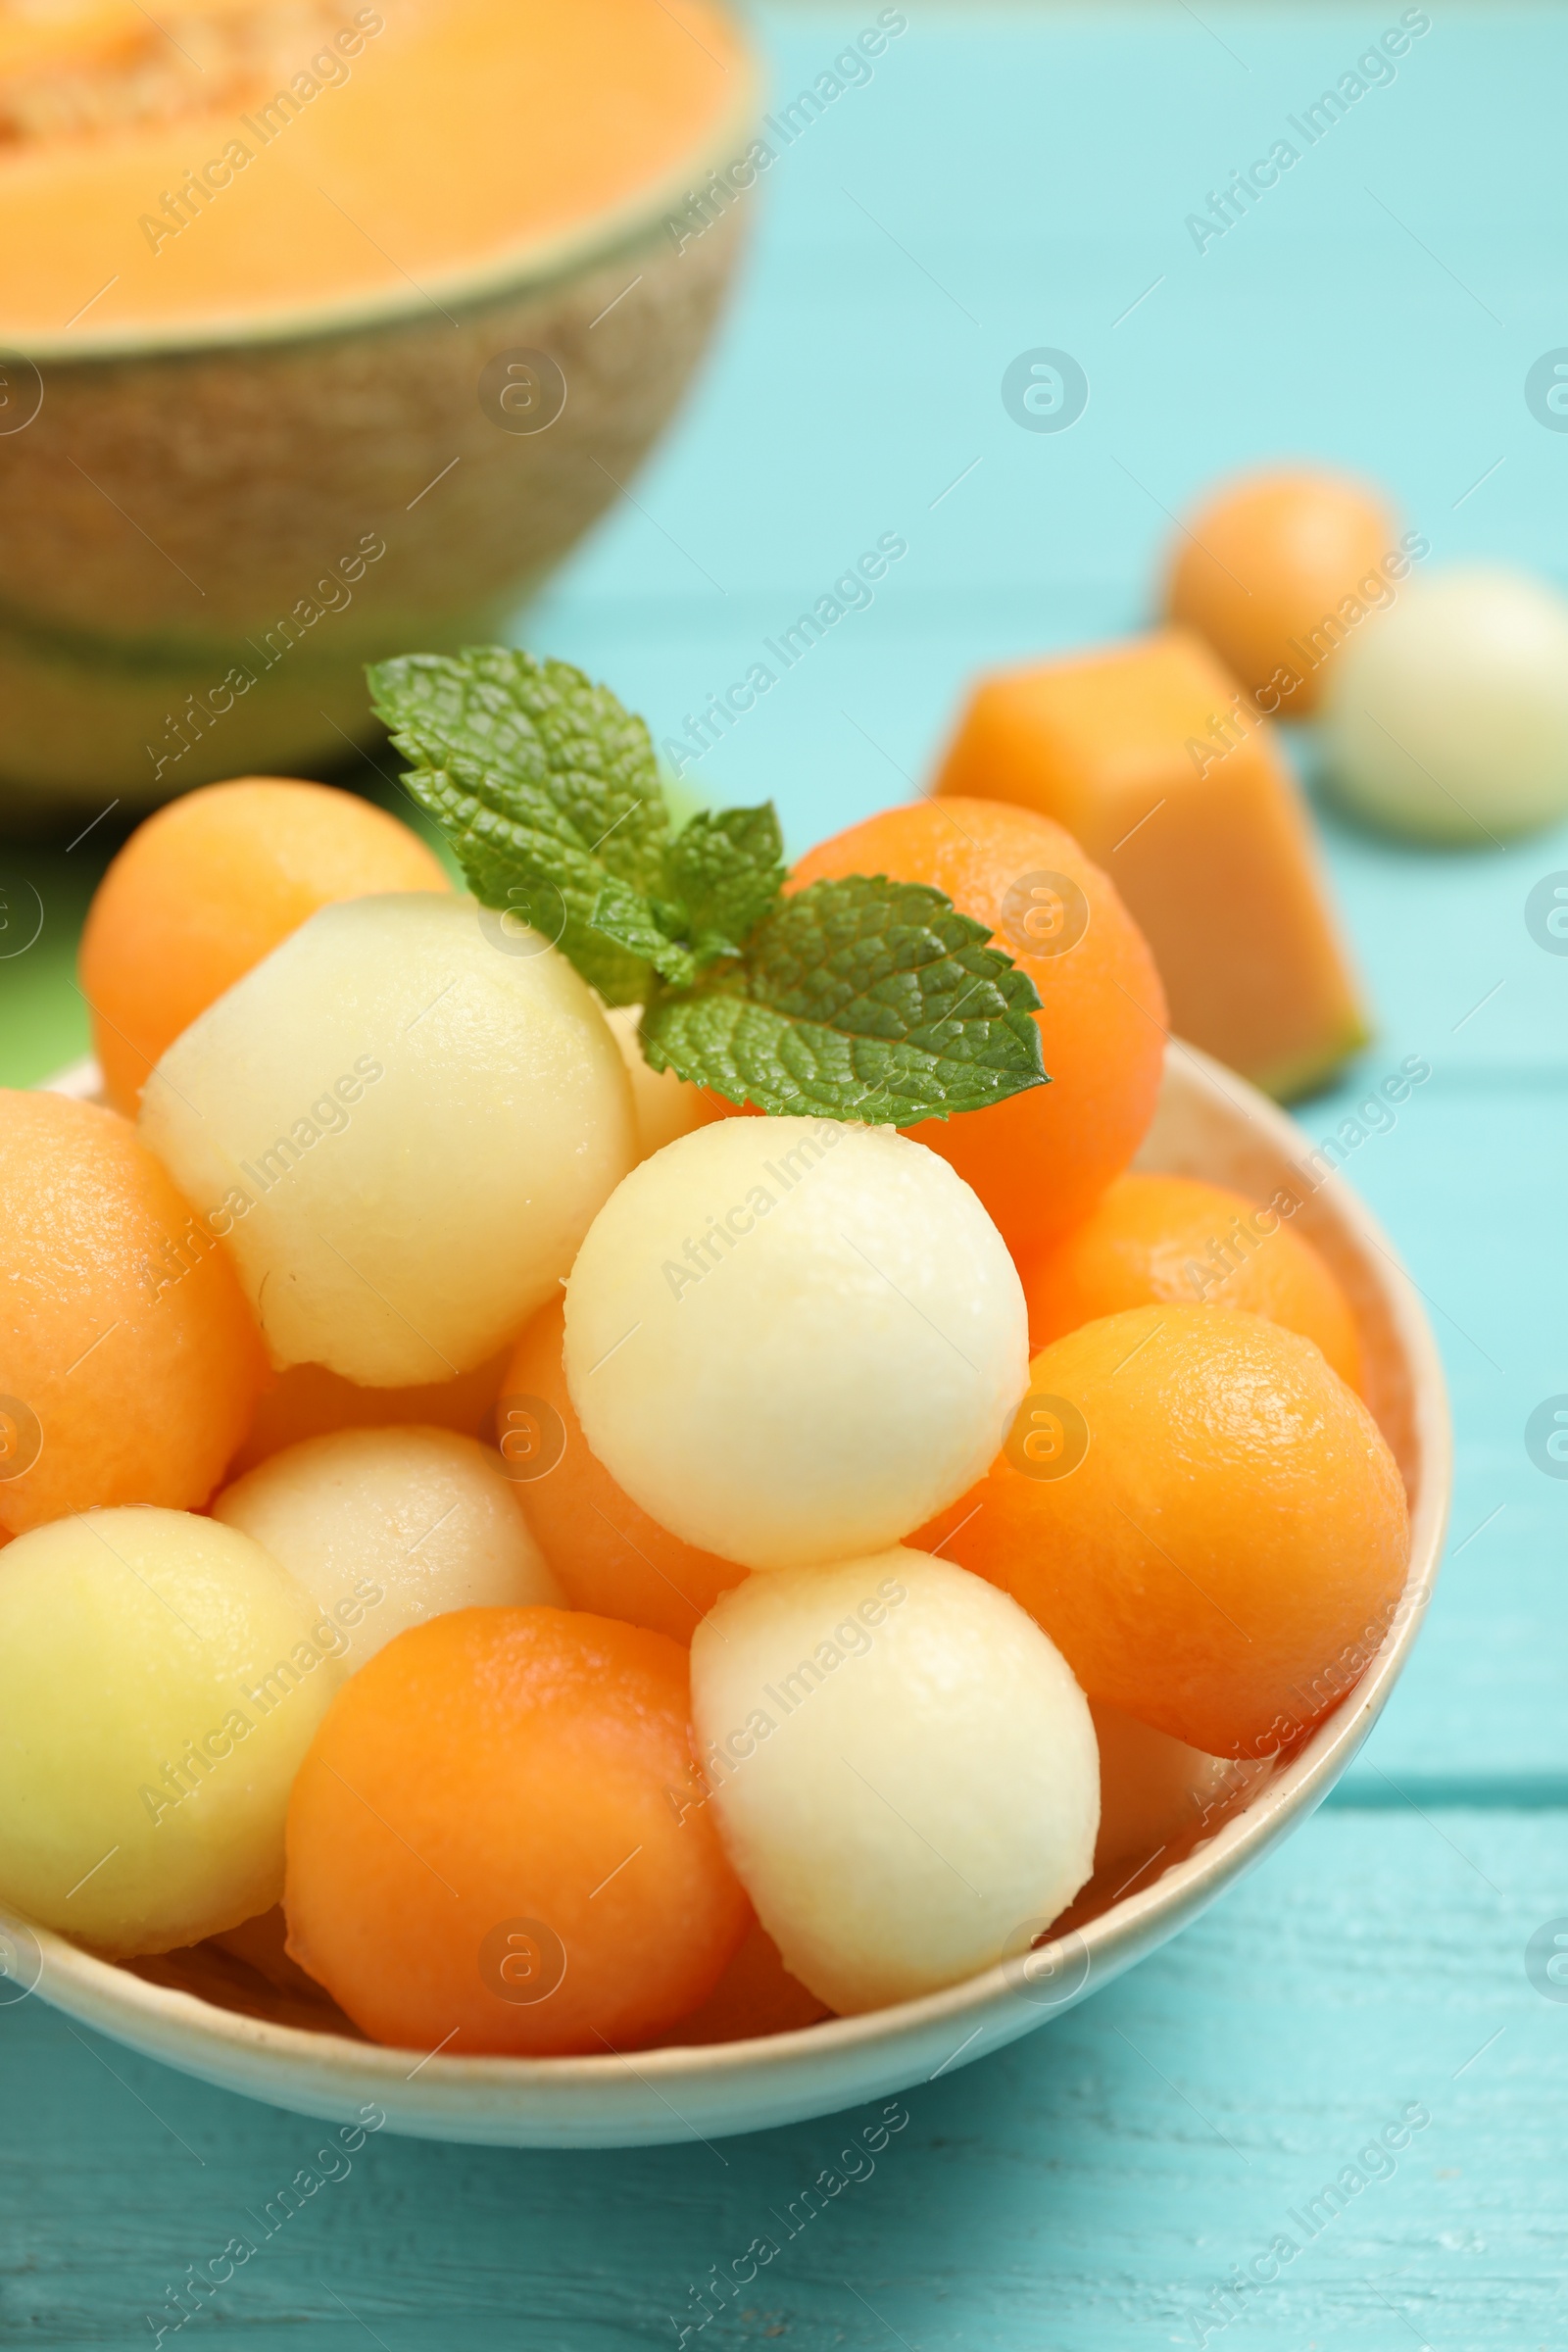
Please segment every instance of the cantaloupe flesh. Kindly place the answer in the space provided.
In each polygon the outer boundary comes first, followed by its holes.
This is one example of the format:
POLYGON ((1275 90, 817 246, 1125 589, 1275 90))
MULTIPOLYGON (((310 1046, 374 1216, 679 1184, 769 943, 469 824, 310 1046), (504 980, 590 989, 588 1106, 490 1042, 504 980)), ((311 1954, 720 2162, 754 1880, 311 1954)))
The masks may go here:
POLYGON ((511 1353, 509 1349, 450 1381, 396 1389, 367 1389, 314 1363, 298 1364, 274 1376, 259 1400, 249 1431, 227 1469, 231 1481, 284 1447, 307 1439, 344 1429, 372 1429, 400 1425, 432 1425, 494 1444, 496 1401, 511 1353))
POLYGON ((1322 1083, 1370 1034, 1328 898, 1305 808, 1263 721, 1238 707, 1240 689, 1203 644, 1185 630, 1170 629, 1086 656, 985 676, 975 688, 936 783, 938 794, 987 797, 1032 808, 1066 826, 1109 875, 1149 940, 1166 991, 1172 1030, 1286 1101, 1322 1083))
POLYGON ((350 0, 170 0, 151 16, 128 0, 69 0, 46 16, 0 15, 0 342, 60 337, 79 310, 70 343, 173 321, 236 320, 393 292, 411 297, 614 210, 697 158, 748 92, 747 57, 734 24, 712 0, 385 0, 365 8, 350 0), (173 235, 156 237, 165 193, 176 192, 237 139, 251 154, 173 235), (292 89, 299 110, 276 109, 271 138, 257 111, 292 89), (336 47, 340 32, 361 43, 351 56, 336 47), (322 84, 309 96, 295 76, 322 84))

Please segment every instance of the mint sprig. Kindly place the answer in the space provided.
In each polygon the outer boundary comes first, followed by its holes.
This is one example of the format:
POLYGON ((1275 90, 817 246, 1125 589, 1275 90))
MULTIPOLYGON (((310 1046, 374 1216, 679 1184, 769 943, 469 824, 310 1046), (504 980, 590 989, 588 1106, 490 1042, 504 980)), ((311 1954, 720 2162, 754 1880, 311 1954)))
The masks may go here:
POLYGON ((817 881, 788 898, 780 830, 773 807, 701 812, 673 837, 647 726, 571 665, 498 647, 453 656, 406 656, 368 670, 373 706, 413 766, 404 781, 445 832, 480 903, 502 908, 543 888, 559 891, 566 915, 559 946, 609 1004, 642 1003, 642 1050, 652 1065, 772 1114, 824 1115, 902 1125, 986 1106, 1046 1081, 1034 1012, 1041 1002, 1029 978, 937 889, 879 876, 817 881))
MULTIPOLYGON (((595 920, 602 893, 624 919, 662 879, 669 821, 648 729, 610 693, 567 664, 493 646, 447 657, 415 654, 373 665, 368 673, 373 707, 412 766, 405 783, 445 832, 480 904, 506 909, 511 890, 558 889, 565 906, 563 951, 610 1005, 643 1001, 653 974, 649 954, 628 948, 595 920)), ((664 935, 654 921, 648 937, 664 935)))

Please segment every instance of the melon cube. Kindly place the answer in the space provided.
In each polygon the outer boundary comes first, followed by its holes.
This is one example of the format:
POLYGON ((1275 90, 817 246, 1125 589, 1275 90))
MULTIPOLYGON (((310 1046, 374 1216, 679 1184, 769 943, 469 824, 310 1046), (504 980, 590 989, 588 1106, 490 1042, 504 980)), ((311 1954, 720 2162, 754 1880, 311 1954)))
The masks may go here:
POLYGON ((1265 721, 1204 644, 1186 630, 1166 629, 1107 649, 984 676, 973 692, 935 787, 939 795, 974 796, 1023 805, 1063 824, 1107 872, 1150 942, 1167 994, 1172 1030, 1284 1100, 1315 1088, 1369 1036, 1358 993, 1339 936, 1304 806, 1265 721))

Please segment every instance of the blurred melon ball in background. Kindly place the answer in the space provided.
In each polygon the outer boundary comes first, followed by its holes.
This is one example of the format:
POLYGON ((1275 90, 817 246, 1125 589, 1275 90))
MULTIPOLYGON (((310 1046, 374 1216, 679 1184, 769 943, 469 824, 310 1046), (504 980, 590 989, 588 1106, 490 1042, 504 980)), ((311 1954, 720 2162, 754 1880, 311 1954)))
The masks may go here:
POLYGON ((323 905, 371 894, 450 889, 437 858, 404 822, 349 793, 319 784, 279 778, 243 778, 202 788, 157 811, 132 834, 105 872, 90 907, 80 947, 80 983, 91 1011, 93 1044, 111 1102, 134 1116, 142 1085, 162 1054, 201 1011, 323 905))
POLYGON ((1328 673, 1340 659, 1335 641, 1349 632, 1348 609, 1393 601, 1392 580, 1409 572, 1409 559, 1398 546, 1396 518, 1384 496, 1355 480, 1325 470, 1293 467, 1249 474, 1210 493, 1186 517, 1172 552, 1164 598, 1164 616, 1204 636, 1249 698, 1261 698, 1261 709, 1292 718, 1307 717, 1318 706, 1328 673), (1311 644, 1318 631, 1321 654, 1311 644))
POLYGON ((418 1426, 348 1431, 313 1438, 283 1450, 225 1489, 213 1505, 213 1517, 250 1536, 303 1585, 346 1632, 355 1668, 406 1628, 448 1610, 476 1606, 559 1605, 562 1596, 495 1450, 448 1430, 418 1426))
POLYGON ((1322 731, 1323 762, 1340 802, 1376 826, 1420 840, 1468 845, 1552 823, 1568 811, 1568 600, 1552 584, 1497 565, 1453 566, 1411 585, 1408 595, 1346 647, 1325 701, 1322 731))
POLYGON ((985 1582, 924 1554, 898 1547, 836 1566, 756 1576, 719 1601, 692 1641, 693 1710, 699 1754, 730 1860, 790 1972, 839 2013, 858 2013, 956 1983, 1031 1942, 1091 1876, 1100 1807, 1098 1748, 1088 1703, 1060 1654, 1017 1605, 985 1582))
POLYGON ((275 1365, 315 1362, 368 1387, 438 1381, 475 1367, 509 1340, 566 1273, 584 1232, 636 1154, 630 1089, 620 1052, 587 985, 537 933, 505 931, 468 899, 400 894, 324 907, 203 1013, 167 1053, 144 1096, 140 1132, 230 1249, 275 1365))
POLYGON ((293 1780, 341 1679, 342 1637, 304 1589, 247 1536, 201 1516, 139 1506, 58 1520, 16 1540, 0 1557, 0 1899, 35 1920, 120 1957, 159 1952, 195 1941, 269 1910, 283 1890, 285 1818, 293 1780))
POLYGON ((942 1158, 892 1131, 819 1118, 728 1118, 681 1139, 637 1167, 595 1217, 566 1290, 564 1368, 588 1446, 636 1503, 688 1544, 756 1569, 842 1559, 895 1541, 961 1491, 994 1457, 1027 1383, 1026 1314, 1020 1281, 999 1234, 973 1193, 942 1158))

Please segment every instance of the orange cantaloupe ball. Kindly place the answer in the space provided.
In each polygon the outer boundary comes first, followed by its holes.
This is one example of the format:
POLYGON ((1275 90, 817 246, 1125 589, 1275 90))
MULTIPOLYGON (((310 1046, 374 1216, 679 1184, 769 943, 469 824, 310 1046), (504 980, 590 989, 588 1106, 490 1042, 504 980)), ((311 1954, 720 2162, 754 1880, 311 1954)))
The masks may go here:
POLYGON ((303 2000, 315 2010, 318 2023, 325 2003, 322 1988, 288 1957, 286 1949, 286 1923, 280 1902, 236 1927, 206 1939, 263 1979, 274 1991, 290 1997, 287 2010, 272 2010, 277 2023, 302 2023, 296 2003, 303 2000))
POLYGON ((322 905, 383 893, 449 890, 448 878, 430 849, 400 820, 348 792, 315 783, 277 778, 244 778, 201 788, 158 810, 133 833, 109 866, 89 908, 80 951, 80 983, 91 1010, 93 1042, 111 1102, 133 1115, 152 1065, 195 1018, 322 905))
POLYGON ((1162 1301, 1229 1305, 1262 1316, 1314 1341, 1336 1372, 1353 1388, 1360 1389, 1361 1357, 1354 1320, 1343 1289, 1318 1251, 1285 1223, 1278 1207, 1256 1206, 1241 1193, 1193 1178, 1132 1171, 1115 1180, 1082 1223, 1023 1269, 1032 1351, 1090 1322, 1141 1305, 1162 1301))
POLYGON ((906 1131, 947 1159, 977 1193, 1015 1257, 1022 1260, 1080 1218, 1132 1155, 1152 1117, 1160 1082, 1166 1028, 1164 994, 1150 951, 1110 881, 1061 826, 1030 810, 983 800, 953 797, 897 807, 856 825, 809 851, 792 872, 792 890, 821 878, 860 874, 926 883, 944 891, 959 911, 989 925, 998 946, 1032 979, 1042 1002, 1036 1017, 1049 1083, 952 1120, 928 1120, 906 1131))
POLYGON ((564 1303, 558 1299, 543 1307, 522 1333, 505 1372, 496 1408, 496 1438, 534 1534, 572 1607, 636 1624, 688 1644, 697 1625, 721 1593, 744 1581, 747 1569, 682 1541, 642 1511, 589 1448, 570 1397, 564 1369, 564 1303))
POLYGON ((1374 608, 1394 601, 1391 579, 1409 566, 1397 548, 1396 514, 1383 495, 1353 479, 1326 471, 1291 468, 1249 475, 1213 491, 1188 517, 1172 551, 1164 601, 1165 616, 1204 637, 1250 697, 1281 716, 1303 719, 1317 709, 1334 653, 1374 608))
POLYGON ((432 1425, 490 1442, 496 1400, 509 1356, 502 1351, 471 1371, 441 1382, 394 1389, 366 1388, 312 1362, 291 1366, 273 1376, 260 1397, 250 1425, 228 1469, 236 1478, 288 1446, 341 1430, 382 1428, 394 1425, 432 1425))
POLYGON ((14 1534, 91 1507, 141 1504, 193 1510, 211 1495, 251 1418, 266 1370, 260 1337, 225 1253, 181 1197, 163 1166, 121 1114, 50 1093, 0 1091, 0 1522, 14 1534))
POLYGON ((1031 1366, 1030 1393, 991 1472, 910 1544, 925 1545, 1007 1590, 1056 1642, 1087 1693, 1212 1756, 1254 1757, 1289 1747, 1351 1689, 1391 1625, 1408 1567, 1408 1512, 1398 1467, 1369 1412, 1309 1341, 1250 1313, 1156 1303, 1091 1322, 1039 1352, 1031 1366))
POLYGON ((747 1932, 751 1909, 720 1846, 711 1807, 671 1802, 695 1783, 687 1653, 661 1636, 609 1619, 547 1607, 462 1609, 409 1629, 374 1656, 335 1697, 294 1785, 288 1819, 285 1893, 289 1952, 372 2039, 429 2053, 600 2054, 649 2042, 708 1999, 747 1932))
POLYGON ((827 2006, 788 1972, 775 1942, 756 1919, 710 1997, 672 2030, 666 2038, 668 2046, 701 2046, 762 2037, 808 2027, 832 2015, 827 2006))

